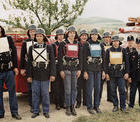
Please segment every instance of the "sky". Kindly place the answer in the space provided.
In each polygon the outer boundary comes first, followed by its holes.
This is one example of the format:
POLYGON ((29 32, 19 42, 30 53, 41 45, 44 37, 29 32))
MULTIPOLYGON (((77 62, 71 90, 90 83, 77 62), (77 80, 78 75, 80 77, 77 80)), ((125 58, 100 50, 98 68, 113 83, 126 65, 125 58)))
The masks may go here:
MULTIPOLYGON (((97 17, 97 16, 101 17, 114 18, 120 20, 127 21, 128 17, 140 17, 140 0, 88 0, 88 1, 85 7, 84 11, 80 17, 82 18, 93 17, 97 17)), ((7 14, 2 8, 1 3, 0 4, 0 12, 1 10, 0 18, 6 18, 7 14)), ((70 0, 71 2, 76 0, 70 0)))
POLYGON ((87 3, 84 11, 81 17, 85 18, 86 17, 92 17, 96 16, 103 17, 113 18, 125 21, 127 21, 128 17, 140 17, 140 0, 88 0, 88 3, 87 3))

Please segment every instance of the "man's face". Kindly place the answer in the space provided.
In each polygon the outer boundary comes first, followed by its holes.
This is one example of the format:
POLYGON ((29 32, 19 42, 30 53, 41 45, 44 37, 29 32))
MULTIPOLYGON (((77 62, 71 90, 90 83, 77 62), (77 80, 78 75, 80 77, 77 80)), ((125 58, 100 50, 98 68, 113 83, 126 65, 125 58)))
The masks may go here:
POLYGON ((42 43, 43 41, 43 35, 41 34, 37 34, 36 37, 36 39, 38 43, 42 43))
POLYGON ((135 43, 134 40, 130 40, 132 41, 128 41, 128 46, 129 48, 133 48, 135 43))
POLYGON ((105 43, 110 43, 111 41, 111 37, 107 37, 103 38, 105 43))
POLYGON ((113 47, 117 48, 118 46, 119 48, 119 40, 115 40, 111 43, 113 43, 113 47))
POLYGON ((139 49, 140 51, 140 43, 137 43, 136 45, 137 49, 139 49))
POLYGON ((98 37, 98 34, 93 34, 92 33, 91 38, 93 41, 97 41, 98 37))
POLYGON ((64 34, 59 34, 61 35, 57 35, 57 39, 60 41, 63 41, 64 37, 64 34))
POLYGON ((73 38, 74 40, 76 33, 75 31, 70 31, 68 34, 69 39, 70 38, 73 38))
POLYGON ((81 41, 86 42, 87 38, 88 40, 88 35, 87 34, 83 34, 80 36, 80 40, 83 40, 81 41))
POLYGON ((36 30, 29 30, 29 35, 32 37, 30 38, 34 38, 36 30))

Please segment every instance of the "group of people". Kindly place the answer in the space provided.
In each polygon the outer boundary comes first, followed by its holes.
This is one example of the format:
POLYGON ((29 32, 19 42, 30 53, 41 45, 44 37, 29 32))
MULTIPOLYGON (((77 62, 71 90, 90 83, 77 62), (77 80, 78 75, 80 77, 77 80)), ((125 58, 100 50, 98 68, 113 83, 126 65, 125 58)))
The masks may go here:
MULTIPOLYGON (((91 30, 90 35, 86 30, 82 29, 78 35, 76 28, 72 26, 68 27, 66 32, 59 28, 56 32, 55 42, 53 44, 49 44, 44 29, 40 28, 36 28, 36 25, 30 25, 27 33, 28 39, 23 41, 21 52, 20 71, 18 71, 17 58, 17 54, 15 46, 13 41, 11 37, 6 35, 3 27, 0 25, 0 118, 4 118, 3 95, 3 83, 5 82, 7 89, 8 87, 11 114, 13 118, 22 119, 18 113, 18 108, 15 87, 14 74, 18 76, 18 73, 27 78, 28 86, 29 104, 31 108, 32 118, 39 116, 40 110, 40 104, 42 104, 43 114, 47 118, 49 118, 50 95, 49 92, 51 81, 51 92, 54 97, 54 101, 57 111, 64 107, 66 110, 66 115, 68 116, 72 115, 74 116, 78 115, 75 108, 80 108, 81 104, 87 107, 87 111, 91 114, 98 113, 102 113, 100 108, 100 104, 103 90, 103 86, 104 82, 107 82, 107 101, 112 102, 114 107, 112 111, 115 112, 119 110, 119 105, 117 93, 117 88, 118 88, 120 100, 120 110, 125 113, 128 113, 126 106, 126 93, 125 88, 127 83, 130 83, 130 96, 129 109, 134 107, 136 91, 137 87, 140 92, 140 39, 139 37, 135 39, 131 35, 127 37, 128 44, 128 48, 122 48, 120 38, 117 34, 112 36, 109 32, 105 32, 102 37, 102 39, 97 29, 95 28, 91 30), (134 46, 136 42, 136 48, 134 46), (92 97, 94 96, 94 100, 92 97), (94 88, 94 94, 93 93, 94 88)), ((140 99, 139 104, 140 106, 140 99)))

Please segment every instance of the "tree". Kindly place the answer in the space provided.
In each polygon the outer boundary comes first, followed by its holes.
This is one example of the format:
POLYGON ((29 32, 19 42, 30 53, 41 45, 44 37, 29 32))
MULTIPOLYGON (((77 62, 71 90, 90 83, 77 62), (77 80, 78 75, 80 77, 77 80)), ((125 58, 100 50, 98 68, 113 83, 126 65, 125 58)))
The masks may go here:
POLYGON ((6 1, 2 2, 4 10, 8 10, 8 4, 10 9, 11 8, 15 10, 17 10, 18 14, 10 14, 8 19, 0 19, 1 22, 5 22, 6 24, 11 25, 15 27, 27 29, 30 24, 35 24, 39 27, 40 27, 44 28, 47 34, 51 34, 51 32, 58 28, 62 26, 67 27, 73 24, 75 20, 80 15, 81 15, 84 9, 84 7, 88 0, 72 0, 74 2, 70 2, 71 0, 4 0, 6 1))

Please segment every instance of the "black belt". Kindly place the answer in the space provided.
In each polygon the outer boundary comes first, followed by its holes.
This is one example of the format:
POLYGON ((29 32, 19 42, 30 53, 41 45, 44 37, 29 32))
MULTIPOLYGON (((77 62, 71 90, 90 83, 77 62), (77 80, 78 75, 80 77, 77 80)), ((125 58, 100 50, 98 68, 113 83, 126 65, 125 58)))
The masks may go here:
POLYGON ((35 62, 33 65, 33 67, 40 68, 45 68, 46 69, 47 68, 47 64, 44 62, 35 62))
POLYGON ((88 63, 101 64, 102 63, 102 59, 101 58, 89 57, 88 58, 87 63, 90 64, 88 63))
POLYGON ((10 62, 7 64, 1 63, 0 65, 0 69, 1 71, 6 70, 7 70, 11 69, 13 65, 12 66, 12 62, 10 62))
POLYGON ((77 60, 71 61, 73 60, 67 61, 66 60, 66 64, 63 65, 70 66, 78 66, 79 62, 78 58, 77 60))
POLYGON ((115 70, 122 71, 124 69, 124 65, 123 64, 119 65, 118 64, 116 65, 111 65, 110 67, 114 68, 112 69, 115 70))

